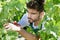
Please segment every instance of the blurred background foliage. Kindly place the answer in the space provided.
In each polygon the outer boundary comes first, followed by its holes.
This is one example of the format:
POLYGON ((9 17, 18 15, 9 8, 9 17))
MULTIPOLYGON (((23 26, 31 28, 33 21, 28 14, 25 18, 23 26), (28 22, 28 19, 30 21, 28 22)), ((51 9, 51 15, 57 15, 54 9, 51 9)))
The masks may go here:
MULTIPOLYGON (((26 8, 27 10, 26 6, 26 2, 30 1, 28 0, 0 0, 0 40, 16 40, 17 36, 18 38, 18 33, 16 32, 11 31, 11 30, 7 32, 4 28, 3 25, 5 23, 16 21, 18 22, 21 18, 23 15, 24 14, 26 13, 26 8)), ((42 38, 42 40, 57 40, 57 37, 60 36, 60 0, 45 0, 45 6, 44 4, 45 11, 45 15, 44 19, 43 19, 46 30, 45 31, 41 30, 39 31, 40 35, 42 38), (56 34, 56 35, 55 36, 55 34, 56 34)), ((29 32, 29 29, 28 30, 29 32)))

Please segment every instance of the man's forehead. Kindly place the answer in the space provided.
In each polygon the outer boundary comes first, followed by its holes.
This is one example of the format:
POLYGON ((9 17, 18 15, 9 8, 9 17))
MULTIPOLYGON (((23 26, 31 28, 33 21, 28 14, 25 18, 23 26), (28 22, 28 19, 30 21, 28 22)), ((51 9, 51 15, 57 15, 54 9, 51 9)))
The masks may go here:
POLYGON ((27 11, 31 13, 37 13, 40 12, 35 9, 32 9, 28 8, 27 11))

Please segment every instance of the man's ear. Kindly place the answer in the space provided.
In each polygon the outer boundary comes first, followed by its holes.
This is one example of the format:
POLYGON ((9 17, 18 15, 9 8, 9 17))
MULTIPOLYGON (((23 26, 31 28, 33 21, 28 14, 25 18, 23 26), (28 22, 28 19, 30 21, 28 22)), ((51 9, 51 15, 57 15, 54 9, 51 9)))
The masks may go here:
POLYGON ((43 10, 40 14, 40 19, 43 19, 44 15, 44 11, 43 10))

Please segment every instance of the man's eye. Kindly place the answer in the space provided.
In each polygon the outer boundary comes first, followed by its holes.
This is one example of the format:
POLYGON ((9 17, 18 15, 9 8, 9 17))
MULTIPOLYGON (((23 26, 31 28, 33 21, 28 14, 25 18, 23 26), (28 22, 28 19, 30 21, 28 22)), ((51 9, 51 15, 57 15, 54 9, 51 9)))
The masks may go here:
POLYGON ((35 14, 37 13, 33 13, 31 14, 35 14))

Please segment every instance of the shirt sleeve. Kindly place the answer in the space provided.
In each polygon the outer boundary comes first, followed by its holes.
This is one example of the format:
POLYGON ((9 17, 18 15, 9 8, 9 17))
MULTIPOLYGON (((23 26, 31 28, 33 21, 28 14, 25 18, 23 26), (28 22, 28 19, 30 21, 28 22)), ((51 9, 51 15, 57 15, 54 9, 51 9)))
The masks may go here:
POLYGON ((30 23, 28 21, 28 13, 27 13, 25 14, 24 14, 22 18, 21 17, 21 21, 20 19, 18 23, 19 24, 23 27, 29 26, 30 23))

